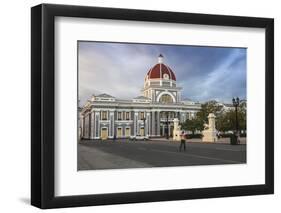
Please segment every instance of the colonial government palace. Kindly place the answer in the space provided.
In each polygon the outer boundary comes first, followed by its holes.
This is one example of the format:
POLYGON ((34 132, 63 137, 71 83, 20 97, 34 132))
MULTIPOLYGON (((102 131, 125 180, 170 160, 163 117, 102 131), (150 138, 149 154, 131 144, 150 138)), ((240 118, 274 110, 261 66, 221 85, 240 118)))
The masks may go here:
POLYGON ((201 106, 200 103, 189 100, 182 100, 181 95, 182 88, 177 86, 176 75, 167 65, 163 63, 163 56, 160 54, 158 58, 158 63, 153 66, 146 74, 144 80, 144 85, 141 91, 142 94, 130 100, 125 100, 119 99, 108 94, 93 95, 79 111, 79 137, 86 139, 128 138, 135 136, 158 137, 167 135, 172 136, 173 132, 174 118, 178 118, 182 122, 195 116, 196 112, 200 110, 201 106))

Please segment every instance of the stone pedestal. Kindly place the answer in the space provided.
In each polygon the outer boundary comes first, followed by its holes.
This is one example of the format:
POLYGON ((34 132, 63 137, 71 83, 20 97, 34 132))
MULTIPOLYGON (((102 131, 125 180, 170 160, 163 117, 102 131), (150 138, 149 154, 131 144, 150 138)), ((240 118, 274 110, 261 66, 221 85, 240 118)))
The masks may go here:
POLYGON ((181 129, 181 125, 180 127, 178 118, 176 118, 173 120, 174 124, 173 137, 174 142, 175 141, 180 141, 180 135, 182 130, 181 129))
POLYGON ((208 117, 208 124, 205 125, 205 129, 202 132, 203 136, 202 141, 205 142, 216 142, 218 140, 217 135, 217 131, 215 127, 215 120, 216 116, 212 113, 210 113, 208 117))

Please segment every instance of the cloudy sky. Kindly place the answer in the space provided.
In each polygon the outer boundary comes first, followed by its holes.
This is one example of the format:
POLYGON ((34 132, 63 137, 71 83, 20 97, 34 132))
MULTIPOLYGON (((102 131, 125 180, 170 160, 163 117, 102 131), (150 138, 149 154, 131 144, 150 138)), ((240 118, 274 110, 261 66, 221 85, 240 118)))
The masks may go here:
POLYGON ((177 85, 182 87, 182 97, 202 102, 210 100, 215 100, 230 103, 232 98, 237 96, 242 99, 246 99, 246 49, 242 48, 207 47, 193 46, 166 45, 113 43, 93 42, 79 41, 78 46, 78 62, 79 84, 79 96, 80 104, 83 104, 92 94, 96 94, 106 93, 121 99, 130 99, 140 95, 140 91, 143 86, 145 76, 150 68, 156 64, 158 60, 157 58, 160 53, 164 56, 164 63, 170 67, 175 73, 177 80, 177 85))

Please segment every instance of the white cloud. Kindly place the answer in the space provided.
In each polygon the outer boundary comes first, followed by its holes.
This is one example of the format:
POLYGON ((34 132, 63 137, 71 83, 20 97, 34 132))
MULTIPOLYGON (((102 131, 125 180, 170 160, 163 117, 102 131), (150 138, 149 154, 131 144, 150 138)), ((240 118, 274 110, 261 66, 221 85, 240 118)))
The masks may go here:
POLYGON ((217 100, 227 102, 234 96, 239 96, 246 99, 246 53, 245 49, 231 48, 224 48, 194 47, 182 46, 150 45, 121 44, 117 43, 81 42, 79 50, 79 97, 81 105, 93 94, 107 93, 117 98, 126 99, 130 99, 139 95, 143 86, 145 75, 152 66, 157 63, 157 57, 159 53, 163 53, 167 64, 175 71, 178 86, 183 87, 182 96, 195 100, 204 101, 216 99, 217 100))

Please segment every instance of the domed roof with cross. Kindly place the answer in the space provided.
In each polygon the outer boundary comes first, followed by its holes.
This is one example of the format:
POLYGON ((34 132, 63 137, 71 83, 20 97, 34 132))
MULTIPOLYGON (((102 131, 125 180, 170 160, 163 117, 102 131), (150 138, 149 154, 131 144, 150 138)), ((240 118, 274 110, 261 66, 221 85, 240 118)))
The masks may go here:
POLYGON ((164 58, 162 54, 161 53, 158 57, 158 63, 151 68, 148 72, 146 76, 147 79, 159 79, 172 80, 176 81, 176 77, 174 73, 168 66, 163 63, 163 58, 164 58))

